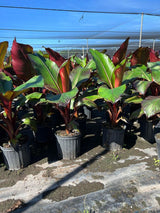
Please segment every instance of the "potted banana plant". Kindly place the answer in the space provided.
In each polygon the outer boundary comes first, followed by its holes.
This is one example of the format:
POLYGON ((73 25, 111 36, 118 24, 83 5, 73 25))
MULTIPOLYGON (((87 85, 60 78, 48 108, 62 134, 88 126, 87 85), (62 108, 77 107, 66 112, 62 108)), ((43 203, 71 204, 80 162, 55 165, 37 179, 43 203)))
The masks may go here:
MULTIPOLYGON (((85 67, 78 66, 77 65, 75 69, 70 59, 66 60, 56 52, 48 48, 46 48, 50 55, 50 59, 46 58, 39 54, 30 54, 28 55, 31 61, 34 68, 38 73, 43 83, 43 88, 47 89, 48 93, 46 93, 45 97, 41 97, 39 103, 50 103, 54 105, 59 111, 64 120, 64 129, 62 130, 56 131, 55 135, 57 139, 57 143, 58 153, 59 158, 68 159, 73 159, 77 157, 80 153, 80 147, 81 135, 79 129, 78 131, 77 123, 75 119, 78 109, 81 105, 85 103, 89 103, 94 104, 92 100, 92 96, 88 97, 79 98, 81 91, 81 85, 89 79, 90 75, 90 71, 93 65, 93 61, 87 63, 85 67)), ((27 86, 28 82, 27 82, 20 87, 18 87, 22 90, 27 86)), ((31 86, 34 87, 34 82, 31 86)))
POLYGON ((146 102, 146 98, 149 96, 153 97, 153 99, 160 95, 160 83, 159 79, 160 71, 160 64, 157 57, 157 62, 153 50, 147 48, 143 48, 143 52, 147 53, 146 54, 140 54, 141 52, 142 53, 142 48, 138 50, 136 50, 140 53, 137 55, 142 56, 143 56, 143 60, 141 60, 141 56, 137 61, 137 56, 134 56, 134 62, 139 61, 138 65, 135 63, 131 65, 134 65, 131 70, 125 73, 127 75, 123 78, 126 80, 130 79, 133 83, 132 82, 133 88, 133 96, 125 101, 129 103, 134 104, 138 104, 138 109, 131 114, 131 119, 140 118, 141 134, 146 140, 152 143, 155 141, 154 136, 154 127, 157 122, 157 117, 153 114, 153 116, 149 116, 145 114, 144 102, 145 103, 146 102))
POLYGON ((27 138, 24 137, 22 133, 23 121, 18 119, 18 113, 20 109, 20 107, 24 104, 25 96, 21 95, 28 89, 20 90, 13 89, 13 85, 12 81, 10 77, 5 75, 5 73, 1 72, 0 73, 0 85, 1 89, 0 96, 0 104, 3 110, 0 114, 0 126, 5 130, 8 135, 8 141, 5 143, 0 147, 3 153, 4 158, 6 165, 9 170, 16 170, 26 166, 30 163, 31 158, 30 157, 30 152, 29 147, 27 142, 27 138))
POLYGON ((105 54, 98 51, 94 49, 91 49, 90 52, 96 64, 98 77, 101 81, 101 85, 98 89, 98 96, 104 100, 106 104, 106 108, 108 112, 109 117, 109 121, 108 122, 103 128, 103 137, 102 142, 104 147, 105 147, 109 150, 115 151, 121 149, 123 145, 124 139, 124 129, 120 126, 120 121, 122 117, 123 104, 122 97, 124 96, 126 89, 126 85, 122 81, 125 70, 125 66, 127 61, 127 59, 125 56, 127 49, 129 39, 128 37, 113 56, 112 60, 105 54))

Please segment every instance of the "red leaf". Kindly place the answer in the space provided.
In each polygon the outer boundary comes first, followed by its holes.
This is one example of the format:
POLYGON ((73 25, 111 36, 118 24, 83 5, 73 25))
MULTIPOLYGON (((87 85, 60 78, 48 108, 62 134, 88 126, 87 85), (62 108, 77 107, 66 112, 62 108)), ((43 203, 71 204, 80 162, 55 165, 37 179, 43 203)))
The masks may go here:
POLYGON ((152 49, 151 48, 149 56, 150 62, 153 62, 160 61, 160 60, 157 55, 155 51, 152 49))
POLYGON ((49 48, 45 48, 47 52, 49 55, 50 60, 51 60, 56 63, 59 68, 62 64, 63 64, 66 59, 63 57, 57 52, 56 52, 53 50, 49 48))
POLYGON ((70 84, 69 75, 66 69, 64 68, 66 67, 62 67, 59 72, 61 78, 62 84, 63 93, 64 92, 66 92, 70 90, 70 84))
POLYGON ((27 54, 32 53, 33 53, 33 48, 29 45, 21 44, 16 42, 14 39, 11 51, 12 61, 12 65, 15 72, 18 78, 19 78, 25 81, 29 80, 32 77, 36 74, 36 71, 34 70, 28 57, 27 54))
POLYGON ((129 40, 129 36, 121 45, 120 47, 113 56, 112 61, 113 62, 115 66, 121 62, 125 57, 128 45, 129 40))
POLYGON ((115 85, 114 86, 115 88, 120 86, 122 82, 123 78, 123 75, 124 73, 127 60, 126 61, 122 66, 121 66, 117 69, 115 71, 115 85))
POLYGON ((139 48, 132 54, 131 61, 131 66, 138 65, 138 64, 142 64, 147 66, 147 63, 149 59, 150 49, 151 48, 145 47, 141 47, 139 48))

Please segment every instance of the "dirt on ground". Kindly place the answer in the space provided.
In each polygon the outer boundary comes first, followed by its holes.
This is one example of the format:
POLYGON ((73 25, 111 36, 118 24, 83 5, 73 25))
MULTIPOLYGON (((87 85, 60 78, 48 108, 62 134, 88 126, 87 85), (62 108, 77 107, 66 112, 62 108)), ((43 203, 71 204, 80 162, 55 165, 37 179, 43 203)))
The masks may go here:
MULTIPOLYGON (((145 162, 146 168, 153 171, 159 171, 160 166, 157 157, 154 153, 156 149, 156 143, 150 143, 142 138, 139 131, 138 126, 135 125, 134 129, 127 130, 125 136, 125 142, 122 150, 115 152, 109 152, 102 147, 102 137, 101 133, 102 125, 99 121, 93 120, 89 120, 87 123, 87 127, 86 134, 82 140, 81 149, 81 155, 75 160, 70 161, 57 159, 56 146, 50 142, 47 144, 43 144, 37 145, 32 148, 32 155, 33 163, 27 167, 16 171, 7 171, 2 157, 2 153, 0 153, 0 191, 5 187, 14 187, 17 182, 27 180, 28 176, 37 178, 38 180, 44 178, 48 185, 53 179, 57 185, 54 185, 51 189, 49 188, 45 191, 42 183, 42 199, 46 199, 58 202, 71 197, 75 197, 87 194, 96 191, 104 189, 104 176, 100 174, 106 172, 111 174, 118 169, 127 167, 133 164, 145 162), (70 177, 77 176, 76 183, 70 181, 70 177), (91 173, 92 182, 84 177, 91 173)), ((6 213, 15 206, 17 201, 21 200, 21 204, 27 202, 22 197, 20 200, 20 195, 16 195, 14 200, 14 194, 0 202, 0 212, 6 213)), ((133 182, 128 190, 123 192, 123 194, 130 198, 138 191, 133 182)), ((118 190, 111 193, 114 199, 118 198, 120 193, 118 190)), ((120 212, 127 212, 127 206, 120 212)), ((136 205, 132 210, 140 210, 136 205)), ((160 203, 160 199, 157 195, 157 202, 160 203)), ((29 193, 28 197, 32 195, 29 193)), ((19 208, 18 204, 16 208, 19 208)))

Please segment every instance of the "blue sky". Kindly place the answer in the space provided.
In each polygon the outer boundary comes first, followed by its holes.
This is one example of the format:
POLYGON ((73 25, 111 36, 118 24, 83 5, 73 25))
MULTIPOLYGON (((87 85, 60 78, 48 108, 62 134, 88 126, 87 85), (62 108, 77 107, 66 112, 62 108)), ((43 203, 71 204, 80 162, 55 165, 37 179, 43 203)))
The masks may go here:
MULTIPOLYGON (((7 30, 0 30, 0 41, 8 40, 11 48, 13 38, 16 37, 18 42, 31 44, 35 48, 41 48, 43 45, 52 47, 63 45, 80 44, 85 47, 87 42, 86 40, 88 37, 88 44, 102 44, 104 43, 109 44, 119 42, 119 39, 115 39, 116 35, 120 36, 124 32, 128 32, 138 34, 140 29, 141 15, 123 15, 101 14, 62 12, 61 12, 15 9, 4 8, 0 8, 1 20, 0 29, 17 29, 42 30, 55 31, 53 30, 62 31, 83 31, 83 32, 58 33, 48 32, 23 32, 7 30), (83 33, 85 31, 98 31, 94 33, 83 33), (101 39, 109 35, 111 39, 101 39), (113 41, 112 37, 112 30, 115 37, 113 41), (105 33, 99 31, 101 31, 108 31, 105 33), (118 35, 117 31, 122 33, 118 35)), ((134 1, 128 0, 115 1, 111 0, 81 0, 77 1, 69 0, 44 0, 11 0, 13 1, 5 0, 0 0, 0 6, 9 6, 30 7, 47 8, 79 10, 107 11, 114 12, 119 12, 160 13, 160 0, 135 0, 134 1)), ((143 32, 155 32, 160 30, 160 16, 155 17, 151 16, 144 16, 143 32)))

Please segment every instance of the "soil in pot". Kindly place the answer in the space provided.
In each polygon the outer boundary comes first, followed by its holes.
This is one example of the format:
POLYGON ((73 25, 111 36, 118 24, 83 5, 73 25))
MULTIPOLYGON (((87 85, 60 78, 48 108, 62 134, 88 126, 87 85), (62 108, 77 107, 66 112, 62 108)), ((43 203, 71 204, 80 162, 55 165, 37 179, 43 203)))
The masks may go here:
POLYGON ((80 132, 73 132, 67 135, 65 132, 65 131, 60 130, 62 131, 57 131, 55 135, 57 140, 56 142, 57 146, 58 154, 58 158, 61 159, 71 160, 74 159, 79 156, 80 152, 81 135, 80 132))

